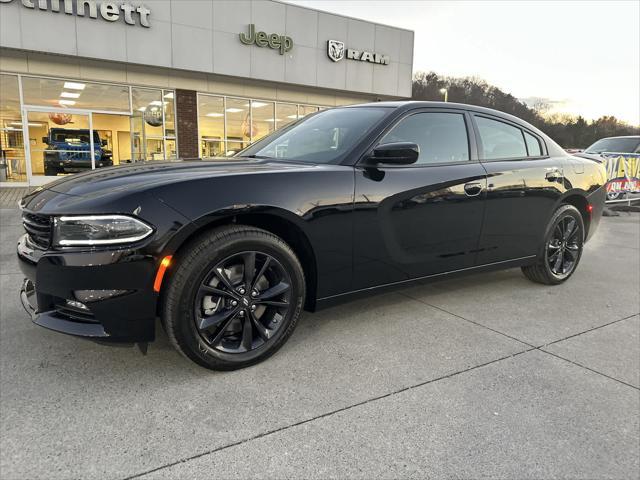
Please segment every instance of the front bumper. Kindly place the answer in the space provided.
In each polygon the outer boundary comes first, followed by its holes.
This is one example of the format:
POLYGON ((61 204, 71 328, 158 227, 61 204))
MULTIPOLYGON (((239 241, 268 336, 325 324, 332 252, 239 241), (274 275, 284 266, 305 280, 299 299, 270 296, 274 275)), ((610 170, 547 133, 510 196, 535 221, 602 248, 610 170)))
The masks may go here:
POLYGON ((154 340, 157 297, 152 286, 156 264, 155 258, 129 250, 99 251, 43 251, 36 248, 30 243, 27 234, 19 239, 17 250, 20 268, 26 277, 20 293, 21 301, 35 323, 49 329, 72 335, 110 342, 145 342, 154 340), (105 295, 106 290, 118 293, 97 300, 84 302, 86 309, 77 308, 79 292, 95 292, 99 296, 105 295))

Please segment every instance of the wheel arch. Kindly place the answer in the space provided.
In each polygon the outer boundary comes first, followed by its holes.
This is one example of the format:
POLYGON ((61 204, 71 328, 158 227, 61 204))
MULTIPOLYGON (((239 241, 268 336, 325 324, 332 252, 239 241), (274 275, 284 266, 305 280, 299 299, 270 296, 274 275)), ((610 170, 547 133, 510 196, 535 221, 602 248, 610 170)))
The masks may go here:
MULTIPOLYGON (((309 311, 314 311, 316 307, 317 287, 317 264, 314 250, 308 237, 299 223, 301 223, 290 217, 296 217, 290 212, 271 207, 251 208, 240 211, 222 211, 215 214, 207 214, 186 227, 174 237, 167 247, 167 251, 173 256, 175 260, 179 260, 181 252, 193 240, 212 229, 227 225, 242 225, 251 226, 265 230, 279 237, 290 246, 300 261, 304 272, 306 288, 305 309, 309 311)), ((171 275, 170 268, 162 282, 161 297, 171 275)), ((161 309, 162 300, 158 304, 158 309, 161 309)))
POLYGON ((588 236, 591 220, 591 214, 588 208, 589 207, 589 203, 585 195, 576 191, 570 192, 560 201, 560 204, 567 204, 576 207, 582 216, 585 229, 585 240, 588 236))

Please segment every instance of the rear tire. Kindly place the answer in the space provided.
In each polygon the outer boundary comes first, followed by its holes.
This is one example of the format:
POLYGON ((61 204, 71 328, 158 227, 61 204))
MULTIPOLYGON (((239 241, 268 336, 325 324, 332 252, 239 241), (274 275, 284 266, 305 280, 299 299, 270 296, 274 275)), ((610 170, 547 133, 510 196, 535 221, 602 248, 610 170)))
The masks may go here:
POLYGON ((213 370, 232 370, 246 367, 262 361, 275 353, 287 340, 295 328, 304 304, 305 292, 305 281, 302 267, 294 252, 283 240, 267 231, 253 227, 233 225, 215 229, 200 236, 187 245, 180 254, 163 296, 162 320, 171 342, 178 351, 200 365, 213 370))
POLYGON ((550 221, 545 234, 543 247, 534 265, 522 267, 523 274, 530 280, 534 282, 549 285, 555 285, 565 282, 575 271, 581 258, 584 241, 584 224, 582 216, 575 206, 569 205, 561 205, 555 212, 550 221))
POLYGON ((58 172, 58 168, 56 167, 49 166, 45 164, 44 168, 44 172, 45 176, 57 176, 58 172))

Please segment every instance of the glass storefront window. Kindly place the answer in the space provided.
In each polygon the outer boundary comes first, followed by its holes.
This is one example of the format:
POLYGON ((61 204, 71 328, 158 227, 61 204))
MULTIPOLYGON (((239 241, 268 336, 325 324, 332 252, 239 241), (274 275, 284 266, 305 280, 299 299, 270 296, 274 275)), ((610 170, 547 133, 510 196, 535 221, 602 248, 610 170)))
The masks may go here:
POLYGON ((15 182, 25 182, 27 179, 22 122, 19 93, 18 79, 17 75, 8 75, 2 74, 0 78, 0 182, 10 181, 15 182))
POLYGON ((202 158, 209 158, 223 156, 225 152, 224 139, 224 118, 225 120, 224 98, 215 96, 205 95, 198 95, 198 106, 199 118, 198 118, 200 142, 200 153, 202 158))
POLYGON ((305 115, 316 112, 323 107, 276 102, 264 100, 227 97, 205 94, 198 94, 198 122, 201 158, 211 158, 232 155, 276 130, 290 124, 305 115))
POLYGON ((275 121, 274 102, 259 101, 253 100, 251 101, 252 123, 251 142, 254 142, 267 135, 275 130, 275 121))
POLYGON ((175 95, 173 91, 163 90, 163 97, 164 119, 165 136, 170 137, 175 137, 175 95))
POLYGON ((315 106, 303 105, 299 105, 298 115, 300 119, 301 118, 312 113, 318 112, 319 108, 320 107, 315 106))
POLYGON ((278 103, 276 106, 276 128, 278 129, 283 127, 291 123, 296 121, 298 118, 297 109, 297 105, 295 104, 278 103))
POLYGON ((177 160, 178 158, 177 151, 177 147, 176 140, 174 139, 166 139, 165 141, 165 145, 166 159, 169 160, 177 160))
POLYGON ((32 77, 22 77, 23 99, 25 105, 30 105, 57 108, 69 108, 90 110, 130 112, 129 87, 125 85, 117 85, 78 81, 71 81, 32 77))
POLYGON ((225 110, 226 126, 227 154, 232 154, 246 147, 250 142, 252 133, 249 103, 246 99, 227 98, 225 110))
POLYGON ((175 125, 174 92, 141 88, 132 88, 132 102, 133 114, 131 120, 131 126, 133 149, 133 161, 154 160, 165 160, 165 139, 173 141, 173 155, 167 154, 167 159, 175 158, 175 125))
POLYGON ((54 79, 24 75, 0 74, 0 182, 18 182, 35 185, 49 182, 56 176, 143 160, 178 159, 176 133, 175 92, 170 90, 142 88, 72 79, 54 79), (22 104, 20 97, 20 83, 22 87, 22 104), (24 114, 28 117, 23 127, 24 114), (91 152, 91 142, 95 148, 91 152))

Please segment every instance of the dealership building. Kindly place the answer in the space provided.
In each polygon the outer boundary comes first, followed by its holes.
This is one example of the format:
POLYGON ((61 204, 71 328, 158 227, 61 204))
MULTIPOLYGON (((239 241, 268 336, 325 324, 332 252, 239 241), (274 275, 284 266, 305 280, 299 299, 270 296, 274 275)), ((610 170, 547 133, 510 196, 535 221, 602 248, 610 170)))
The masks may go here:
POLYGON ((169 160, 179 158, 211 158, 234 153, 267 134, 317 110, 339 105, 411 97, 414 32, 270 0, 155 0, 133 1, 65 0, 0 0, 0 186, 27 186, 44 184, 82 164, 82 169, 99 167, 107 157, 116 165, 147 160, 169 160))

